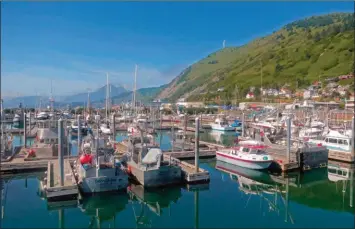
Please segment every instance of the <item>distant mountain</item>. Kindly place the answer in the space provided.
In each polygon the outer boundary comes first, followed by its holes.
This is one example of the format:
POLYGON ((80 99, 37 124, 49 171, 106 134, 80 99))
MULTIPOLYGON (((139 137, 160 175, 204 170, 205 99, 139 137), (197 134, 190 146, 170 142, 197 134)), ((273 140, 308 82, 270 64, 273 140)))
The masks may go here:
MULTIPOLYGON (((166 86, 167 85, 163 85, 159 87, 142 88, 137 90, 136 95, 136 100, 139 101, 144 102, 142 103, 152 102, 155 98, 166 86)), ((119 94, 121 95, 111 97, 113 104, 119 104, 123 102, 128 102, 132 101, 133 97, 133 93, 132 91, 128 91, 126 92, 119 94)), ((105 99, 103 99, 99 101, 94 101, 91 103, 95 106, 104 106, 105 104, 105 99)))
MULTIPOLYGON (((40 99, 42 102, 42 107, 44 108, 50 105, 48 97, 38 96, 22 96, 24 97, 8 98, 9 99, 4 98, 4 108, 13 108, 18 107, 21 102, 24 107, 32 107, 39 106, 40 99)), ((82 106, 86 105, 87 101, 87 93, 80 93, 70 96, 59 96, 55 97, 54 107, 64 107, 70 105, 71 107, 82 106)), ((119 104, 123 102, 128 102, 132 100, 132 92, 127 90, 122 87, 117 87, 111 84, 111 99, 113 100, 113 104, 119 104)), ((165 85, 159 87, 143 88, 137 90, 136 97, 138 101, 149 102, 153 100, 156 96, 159 93, 167 86, 165 85)), ((90 94, 90 100, 92 105, 96 107, 105 105, 106 91, 106 85, 91 93, 90 94)))
MULTIPOLYGON (((88 98, 88 94, 86 91, 85 93, 81 93, 69 96, 65 98, 64 98, 62 102, 70 103, 75 102, 81 102, 86 103, 88 98)), ((97 101, 104 100, 106 97, 106 91, 107 85, 106 85, 102 87, 93 92, 90 93, 90 101, 97 101)), ((111 97, 114 97, 126 92, 128 91, 124 88, 120 86, 118 86, 118 87, 111 84, 109 84, 110 89, 111 87, 111 91, 110 93, 111 97)))

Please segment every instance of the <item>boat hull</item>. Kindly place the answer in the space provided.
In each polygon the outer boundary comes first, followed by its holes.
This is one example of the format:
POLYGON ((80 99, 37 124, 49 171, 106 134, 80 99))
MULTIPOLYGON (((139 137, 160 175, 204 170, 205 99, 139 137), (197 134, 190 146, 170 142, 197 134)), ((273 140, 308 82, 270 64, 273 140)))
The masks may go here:
POLYGON ((260 170, 268 169, 272 162, 273 161, 254 161, 240 160, 240 159, 225 155, 221 153, 216 152, 216 156, 217 160, 225 162, 242 167, 251 169, 260 170))
POLYGON ((128 176, 126 175, 119 175, 121 176, 109 177, 105 176, 97 177, 84 178, 80 184, 79 185, 80 190, 84 193, 95 193, 102 192, 117 191, 124 190, 127 188, 128 184, 128 176))
POLYGON ((213 130, 224 131, 235 131, 235 127, 223 127, 219 126, 211 125, 211 129, 213 130))
POLYGON ((157 169, 153 170, 143 170, 138 167, 135 163, 132 163, 128 162, 128 166, 130 167, 131 173, 131 178, 138 181, 139 183, 145 187, 160 187, 168 185, 176 184, 181 183, 182 177, 181 172, 181 168, 177 166, 162 166, 157 169))

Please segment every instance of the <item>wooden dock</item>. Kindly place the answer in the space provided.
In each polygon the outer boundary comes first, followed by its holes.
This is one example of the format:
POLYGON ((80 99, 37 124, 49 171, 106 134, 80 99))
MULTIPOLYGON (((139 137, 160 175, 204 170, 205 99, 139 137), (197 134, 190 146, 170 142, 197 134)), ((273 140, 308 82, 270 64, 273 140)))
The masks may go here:
POLYGON ((197 171, 195 165, 193 165, 184 161, 182 161, 176 158, 171 156, 172 155, 163 154, 164 158, 164 160, 168 161, 172 164, 173 164, 177 165, 181 167, 182 174, 186 183, 206 183, 210 181, 210 177, 209 172, 201 168, 197 171))
POLYGON ((355 156, 350 152, 343 151, 329 150, 328 158, 332 160, 343 161, 343 162, 354 163, 355 161, 355 156))
POLYGON ((76 183, 71 165, 69 160, 64 160, 64 184, 62 187, 60 184, 59 163, 57 159, 53 161, 49 161, 47 165, 47 177, 46 182, 43 182, 43 190, 45 190, 46 196, 49 201, 55 201, 73 199, 77 199, 79 192, 78 187, 76 183))

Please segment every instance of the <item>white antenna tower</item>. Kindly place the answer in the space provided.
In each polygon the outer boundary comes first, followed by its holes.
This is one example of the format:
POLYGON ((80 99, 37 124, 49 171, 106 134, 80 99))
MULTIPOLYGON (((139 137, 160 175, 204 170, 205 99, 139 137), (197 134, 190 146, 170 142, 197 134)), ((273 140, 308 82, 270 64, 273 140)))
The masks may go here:
POLYGON ((223 40, 223 50, 225 47, 225 42, 227 41, 223 40))

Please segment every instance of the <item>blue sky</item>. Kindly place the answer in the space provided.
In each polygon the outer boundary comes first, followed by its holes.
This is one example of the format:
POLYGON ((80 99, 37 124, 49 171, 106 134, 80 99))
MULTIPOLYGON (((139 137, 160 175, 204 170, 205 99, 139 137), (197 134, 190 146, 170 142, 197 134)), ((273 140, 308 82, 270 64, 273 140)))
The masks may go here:
POLYGON ((295 20, 314 15, 335 12, 353 12, 355 2, 185 2, 86 2, 1 2, 1 92, 3 96, 48 94, 50 90, 50 80, 53 80, 53 90, 55 95, 66 95, 83 91, 89 88, 93 90, 106 83, 105 72, 109 72, 112 83, 124 85, 128 88, 132 88, 135 63, 139 65, 137 81, 138 88, 156 86, 169 82, 186 67, 220 48, 224 39, 228 47, 242 45, 256 38, 270 34, 284 25, 295 20))

